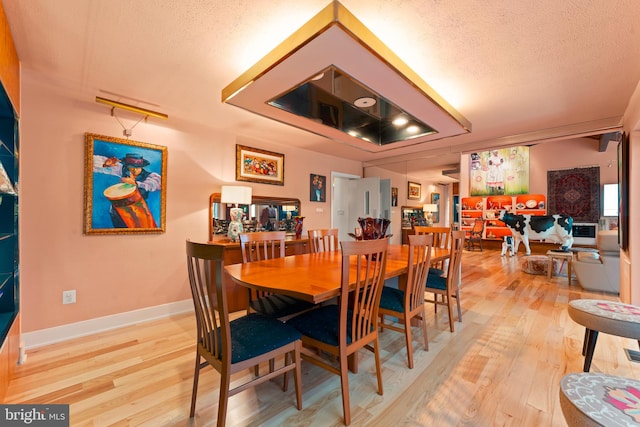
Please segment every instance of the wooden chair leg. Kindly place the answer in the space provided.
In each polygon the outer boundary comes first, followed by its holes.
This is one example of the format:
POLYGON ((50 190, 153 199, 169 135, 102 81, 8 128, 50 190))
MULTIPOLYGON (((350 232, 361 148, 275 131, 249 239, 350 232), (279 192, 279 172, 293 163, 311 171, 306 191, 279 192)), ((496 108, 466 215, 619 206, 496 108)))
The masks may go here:
POLYGON ((195 414, 196 400, 198 387, 200 367, 200 355, 197 353, 195 363, 195 370, 194 375, 192 395, 190 413, 190 418, 193 418, 195 414))
POLYGON ((450 331, 453 332, 455 332, 454 331, 453 310, 451 298, 451 296, 447 296, 447 302, 448 314, 450 326, 450 331))
POLYGON ((348 384, 348 359, 347 355, 340 353, 340 370, 341 384, 343 407, 344 421, 345 425, 350 425, 351 421, 350 410, 349 385, 348 384))
POLYGON ((427 314, 426 309, 426 305, 423 304, 423 312, 421 322, 421 326, 423 334, 424 344, 424 350, 428 352, 428 335, 426 321, 426 316, 427 314))
MULTIPOLYGON (((285 393, 288 389, 288 374, 289 372, 288 371, 283 374, 283 385, 282 389, 285 393)), ((290 363, 289 357, 289 353, 285 353, 284 362, 285 366, 288 366, 290 363)))
POLYGON ((405 336, 408 362, 408 366, 411 370, 413 367, 412 335, 411 326, 411 320, 405 312, 404 319, 405 336))
POLYGON ((229 393, 231 380, 230 379, 230 374, 224 367, 220 375, 220 389, 218 410, 217 425, 220 426, 224 426, 226 422, 226 417, 228 406, 229 393))
POLYGON ((462 322, 462 318, 461 305, 459 295, 459 290, 457 290, 456 293, 455 297, 456 301, 458 316, 458 321, 461 322, 462 322))
POLYGON ((377 336, 374 342, 374 357, 376 366, 376 370, 378 385, 378 393, 379 395, 383 395, 383 387, 381 371, 381 365, 379 351, 380 346, 379 343, 377 336))
POLYGON ((301 356, 300 356, 302 348, 301 343, 296 343, 296 349, 293 354, 294 362, 296 365, 294 372, 294 379, 296 392, 297 408, 298 410, 302 410, 302 388, 301 381, 302 377, 301 370, 301 356))

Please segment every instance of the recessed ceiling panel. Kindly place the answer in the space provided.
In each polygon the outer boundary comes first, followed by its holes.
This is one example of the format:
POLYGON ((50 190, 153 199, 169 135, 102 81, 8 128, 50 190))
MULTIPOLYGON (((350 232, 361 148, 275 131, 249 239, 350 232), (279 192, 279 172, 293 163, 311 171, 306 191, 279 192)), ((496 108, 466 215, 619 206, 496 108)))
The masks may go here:
POLYGON ((222 90, 222 101, 272 119, 373 153, 471 132, 471 124, 432 89, 338 2, 334 1, 300 29, 240 77, 222 90), (349 83, 363 90, 362 97, 355 93, 343 97, 344 104, 334 105, 343 118, 348 109, 359 104, 361 110, 381 102, 398 110, 425 127, 416 134, 368 137, 351 133, 342 126, 332 126, 310 114, 302 114, 294 109, 283 109, 281 104, 287 97, 301 95, 295 91, 323 88, 312 79, 320 76, 333 73, 332 85, 349 83), (340 79, 335 79, 335 72, 340 73, 340 79))

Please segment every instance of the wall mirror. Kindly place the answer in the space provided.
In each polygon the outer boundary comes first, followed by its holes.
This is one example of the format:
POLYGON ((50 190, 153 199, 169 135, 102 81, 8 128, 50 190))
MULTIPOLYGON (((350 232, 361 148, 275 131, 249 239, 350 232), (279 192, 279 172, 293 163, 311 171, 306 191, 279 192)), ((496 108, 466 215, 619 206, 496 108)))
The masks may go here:
MULTIPOLYGON (((272 231, 281 230, 293 235, 295 234, 295 227, 293 217, 301 215, 301 203, 299 199, 293 198, 264 196, 252 195, 252 205, 238 205, 243 211, 243 227, 245 232, 262 231, 272 231)), ((221 198, 221 193, 212 193, 209 199, 209 235, 211 240, 215 236, 226 236, 228 230, 229 218, 229 209, 234 206, 230 204, 224 204, 220 202, 221 198)))

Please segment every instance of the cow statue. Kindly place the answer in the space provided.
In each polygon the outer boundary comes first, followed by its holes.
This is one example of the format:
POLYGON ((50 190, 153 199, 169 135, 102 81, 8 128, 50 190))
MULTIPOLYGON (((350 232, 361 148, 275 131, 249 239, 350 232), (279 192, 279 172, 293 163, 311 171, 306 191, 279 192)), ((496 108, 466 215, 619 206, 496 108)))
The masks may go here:
POLYGON ((515 240, 513 236, 512 235, 510 236, 504 236, 503 239, 502 247, 501 252, 501 256, 505 256, 508 250, 509 254, 510 252, 510 256, 515 256, 515 246, 514 242, 515 240))
POLYGON ((530 255, 529 239, 540 240, 550 240, 561 243, 561 250, 568 251, 573 243, 572 229, 573 221, 572 217, 564 215, 553 215, 541 216, 522 214, 514 214, 504 210, 500 211, 498 219, 505 223, 506 226, 510 228, 515 241, 515 252, 517 252, 520 242, 523 242, 526 249, 526 255, 530 255))

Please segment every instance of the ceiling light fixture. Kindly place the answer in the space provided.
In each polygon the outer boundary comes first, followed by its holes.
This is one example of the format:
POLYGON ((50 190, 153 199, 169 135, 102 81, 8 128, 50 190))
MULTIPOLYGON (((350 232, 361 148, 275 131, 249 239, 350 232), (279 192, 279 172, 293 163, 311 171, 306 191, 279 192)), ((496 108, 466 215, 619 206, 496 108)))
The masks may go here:
POLYGON ((338 141, 372 152, 377 152, 471 132, 471 124, 439 95, 340 3, 335 0, 248 70, 222 90, 222 101, 268 118, 338 141), (410 123, 419 127, 420 131, 414 135, 397 130, 391 121, 399 115, 407 116, 410 123), (355 101, 364 105, 367 111, 354 107, 353 100, 362 100, 367 98, 374 101, 355 101), (351 129, 358 129, 358 137, 348 134, 351 129))
POLYGON ((163 113, 158 112, 127 104, 105 98, 100 97, 96 95, 96 102, 111 106, 113 112, 113 108, 116 108, 125 110, 144 115, 145 117, 152 116, 158 118, 164 119, 168 119, 168 115, 163 113))

